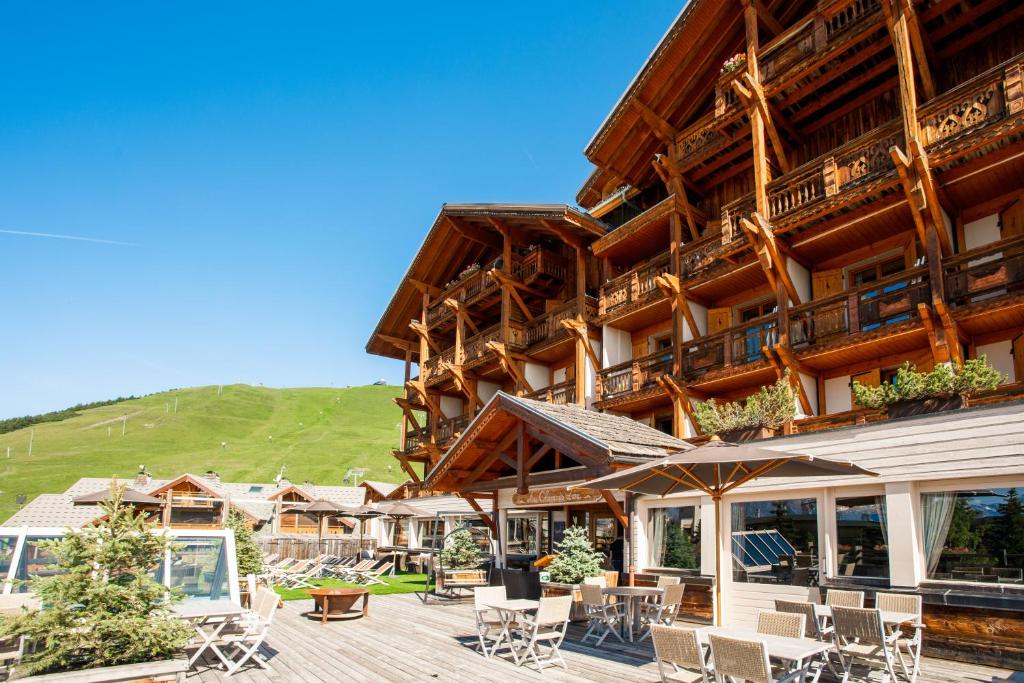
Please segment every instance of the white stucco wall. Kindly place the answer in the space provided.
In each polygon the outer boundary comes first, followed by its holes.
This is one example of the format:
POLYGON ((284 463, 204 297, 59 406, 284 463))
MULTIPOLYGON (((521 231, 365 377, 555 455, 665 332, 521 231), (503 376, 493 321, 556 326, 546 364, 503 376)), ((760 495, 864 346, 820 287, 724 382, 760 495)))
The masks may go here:
MULTIPOLYGON (((594 401, 598 399, 597 392, 597 371, 588 357, 585 363, 585 384, 586 390, 585 403, 588 408, 591 408, 594 401)), ((602 358, 602 342, 591 339, 591 344, 595 353, 598 358, 602 358)))
POLYGON ((807 302, 812 299, 811 280, 811 276, 809 270, 789 257, 786 261, 786 269, 794 285, 796 292, 800 297, 802 302, 807 302))
POLYGON ((1006 340, 978 346, 976 347, 977 357, 984 355, 990 365, 1002 374, 1006 376, 1008 382, 1012 382, 1016 381, 1014 369, 1014 360, 1012 354, 1012 344, 1010 340, 1006 340))
POLYGON ((975 248, 1000 240, 999 219, 998 213, 964 224, 964 232, 965 246, 967 250, 975 248))
POLYGON ((629 332, 605 325, 602 330, 602 349, 598 356, 602 362, 602 367, 606 368, 630 360, 632 356, 631 336, 629 332))
MULTIPOLYGON (((808 398, 813 415, 819 415, 818 384, 816 378, 804 373, 799 373, 800 383, 804 393, 808 398)), ((797 411, 798 415, 803 413, 802 405, 797 398, 797 411)))
POLYGON ((689 329, 689 323, 684 320, 683 331, 683 341, 688 341, 698 336, 703 336, 707 330, 707 307, 689 300, 688 305, 698 329, 699 334, 694 335, 692 330, 689 329))
POLYGON ((549 385, 550 372, 548 367, 544 365, 536 363, 526 362, 524 365, 524 374, 527 381, 534 391, 545 388, 549 385))
POLYGON ((826 379, 824 383, 825 395, 825 408, 828 414, 844 412, 852 409, 852 404, 850 384, 851 379, 849 375, 826 379))
POLYGON ((500 390, 500 386, 498 384, 482 380, 479 380, 477 386, 477 393, 480 399, 485 404, 500 390))
POLYGON ((464 414, 464 401, 458 398, 442 395, 440 398, 440 407, 445 417, 450 418, 460 416, 464 414))

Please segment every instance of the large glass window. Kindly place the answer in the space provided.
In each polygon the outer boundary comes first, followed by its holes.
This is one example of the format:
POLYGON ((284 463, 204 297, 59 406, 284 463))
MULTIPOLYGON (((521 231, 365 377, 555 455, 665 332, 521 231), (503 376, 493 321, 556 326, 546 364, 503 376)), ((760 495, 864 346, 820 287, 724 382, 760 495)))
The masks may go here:
POLYGON ((648 513, 648 536, 650 544, 649 566, 656 568, 690 569, 700 571, 700 508, 695 506, 652 508, 648 513))
POLYGON ((426 519, 418 522, 418 537, 420 546, 426 548, 440 548, 444 534, 443 530, 444 526, 443 520, 437 519, 426 519))
MULTIPOLYGON (((56 574, 60 571, 54 566, 58 559, 49 551, 39 547, 38 542, 58 538, 43 536, 28 536, 25 540, 25 544, 15 576, 21 581, 26 581, 33 578, 51 576, 56 574)), ((16 584, 15 591, 23 593, 30 589, 25 583, 16 584)))
POLYGON ((170 586, 174 588, 180 588, 183 594, 189 598, 197 599, 225 599, 229 597, 228 580, 228 567, 223 538, 194 538, 182 537, 174 540, 180 547, 171 555, 170 586))
POLYGON ((806 586, 816 584, 818 576, 817 506, 814 498, 732 503, 732 548, 734 581, 784 584, 806 586))
POLYGON ((886 506, 884 495, 836 499, 837 541, 837 576, 887 580, 889 575, 886 506))
POLYGON ((507 518, 506 552, 510 554, 537 555, 537 515, 507 518))
POLYGON ((13 556, 17 541, 17 537, 13 536, 0 536, 0 590, 2 590, 2 584, 9 572, 11 564, 13 560, 13 556))
POLYGON ((1018 490, 1011 488, 966 490, 922 494, 921 498, 924 548, 928 578, 940 580, 1020 584, 1024 583, 1024 510, 1018 490))

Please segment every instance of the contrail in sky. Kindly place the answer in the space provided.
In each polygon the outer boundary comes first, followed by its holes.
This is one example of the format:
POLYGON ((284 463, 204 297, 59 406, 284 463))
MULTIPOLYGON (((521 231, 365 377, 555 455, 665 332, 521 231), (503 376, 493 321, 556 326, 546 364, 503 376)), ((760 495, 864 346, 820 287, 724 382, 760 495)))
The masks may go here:
POLYGON ((113 245, 137 247, 142 245, 134 243, 79 236, 71 235, 46 233, 14 230, 0 229, 0 234, 6 234, 20 236, 38 237, 56 239, 87 242, 113 245))

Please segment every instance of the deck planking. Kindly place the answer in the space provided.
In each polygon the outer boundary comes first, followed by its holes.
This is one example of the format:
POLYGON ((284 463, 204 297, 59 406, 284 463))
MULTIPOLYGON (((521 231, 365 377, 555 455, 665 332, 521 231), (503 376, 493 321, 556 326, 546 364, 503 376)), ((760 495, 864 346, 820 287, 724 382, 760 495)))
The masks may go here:
MULTIPOLYGON (((414 595, 371 596, 369 618, 330 622, 326 625, 302 615, 312 606, 312 600, 289 601, 277 612, 269 635, 261 650, 273 669, 269 672, 250 664, 229 679, 223 671, 201 662, 188 676, 190 683, 220 683, 228 680, 240 683, 296 682, 301 683, 408 681, 437 682, 499 681, 506 683, 541 681, 610 683, 660 681, 650 642, 623 645, 608 639, 601 648, 581 644, 582 626, 573 625, 562 649, 569 670, 547 667, 543 675, 531 668, 515 666, 507 652, 487 661, 475 650, 476 634, 470 602, 422 604, 414 595)), ((989 683, 1012 676, 1013 671, 924 658, 919 683, 989 683)), ((821 681, 832 680, 826 672, 821 681)), ((871 680, 881 680, 877 673, 871 680)))

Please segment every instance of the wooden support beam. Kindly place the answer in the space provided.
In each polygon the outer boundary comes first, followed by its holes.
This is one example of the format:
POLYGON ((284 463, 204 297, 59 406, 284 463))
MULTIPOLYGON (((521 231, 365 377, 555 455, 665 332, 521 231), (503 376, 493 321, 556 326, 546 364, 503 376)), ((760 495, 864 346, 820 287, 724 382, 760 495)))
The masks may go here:
MULTIPOLYGON (((498 284, 503 286, 507 285, 512 288, 520 290, 542 299, 548 298, 548 294, 539 290, 530 287, 519 280, 510 274, 501 270, 493 269, 487 272, 498 284)), ((527 316, 532 317, 532 314, 526 311, 527 316)))
POLYGON ((431 297, 436 297, 440 295, 442 290, 439 288, 428 283, 412 278, 408 278, 408 281, 421 293, 431 297))
POLYGON ((487 348, 492 351, 497 355, 502 370, 514 380, 519 385, 523 387, 527 393, 531 393, 535 390, 527 380, 524 373, 519 368, 505 344, 501 342, 492 341, 487 343, 487 348))
POLYGON ((570 231, 564 227, 552 221, 543 218, 540 222, 550 231, 555 234, 567 244, 577 249, 584 247, 582 241, 578 235, 570 231))
POLYGON ((783 368, 789 370, 790 384, 796 394, 805 415, 814 415, 813 410, 800 378, 800 367, 790 353, 788 348, 777 344, 774 348, 765 347, 765 354, 776 368, 780 378, 785 375, 783 368))
POLYGON ((906 196, 918 238, 924 246, 927 242, 927 231, 922 212, 922 207, 925 200, 920 187, 915 178, 911 178, 912 162, 898 147, 894 146, 889 150, 906 196))
POLYGON ((414 353, 418 351, 418 343, 405 339, 384 334, 378 334, 377 337, 382 340, 404 351, 411 351, 414 353))
POLYGON ((656 154, 652 164, 666 186, 668 192, 674 196, 677 204, 686 218, 692 241, 700 238, 700 225, 698 225, 698 211, 690 204, 686 189, 686 182, 673 157, 661 154, 656 154))
POLYGON ((393 399, 396 405, 398 405, 403 412, 404 416, 413 426, 414 430, 419 430, 420 426, 415 416, 413 409, 411 409, 409 402, 405 399, 397 397, 393 399))
POLYGON ((917 73, 920 78, 926 101, 933 99, 937 93, 934 79, 931 72, 929 55, 930 46, 927 42, 927 36, 922 28, 920 19, 914 7, 913 0, 896 0, 899 6, 898 11, 904 15, 909 38, 917 66, 917 73))
POLYGON ((931 351, 933 361, 935 364, 948 362, 950 359, 948 349, 944 343, 939 338, 934 321, 931 317, 930 311, 927 305, 923 303, 918 303, 918 312, 927 334, 931 351))
POLYGON ((445 215, 444 218, 449 226, 465 238, 477 243, 493 249, 500 250, 502 245, 502 241, 501 237, 479 227, 470 224, 457 217, 445 215))
POLYGON ((783 173, 788 173, 792 168, 774 121, 772 109, 769 104, 760 83, 749 72, 731 82, 733 89, 748 108, 756 107, 759 112, 775 154, 783 173))
POLYGON ((435 341, 430 336, 428 328, 423 322, 411 321, 408 326, 419 336, 423 339, 436 354, 440 354, 442 351, 435 341))
POLYGON ((629 104, 638 111, 641 117, 648 125, 657 138, 667 145, 673 145, 677 132, 669 123, 659 116, 636 97, 629 99, 629 104))
POLYGON ((615 517, 622 526, 624 531, 629 530, 629 520, 618 501, 614 497, 613 492, 602 488, 601 492, 604 499, 615 517))
MULTIPOLYGON (((699 436, 704 433, 696 418, 694 410, 692 405, 690 393, 685 386, 680 385, 673 377, 666 375, 658 378, 658 381, 666 390, 672 398, 673 402, 678 402, 680 409, 687 418, 699 436)), ((676 436, 683 439, 683 430, 679 429, 676 436)))
POLYGON ((461 317, 463 322, 472 330, 474 334, 479 334, 480 331, 478 327, 469 316, 468 312, 463 304, 457 300, 452 298, 444 299, 444 305, 453 311, 457 317, 461 317))
POLYGON ((952 256, 952 244, 942 214, 942 206, 937 188, 930 166, 927 154, 919 139, 915 139, 909 145, 914 165, 925 199, 925 208, 931 218, 931 226, 936 230, 943 256, 952 256))
POLYGON ((483 407, 484 404, 478 395, 473 384, 464 372, 461 365, 452 363, 441 363, 442 367, 447 368, 452 375, 457 388, 467 397, 471 404, 471 410, 475 410, 476 406, 483 407))
POLYGON ((589 337, 589 328, 588 324, 582 321, 574 319, 567 319, 560 321, 561 326, 577 339, 582 341, 585 353, 596 371, 601 369, 601 364, 594 350, 589 337))
POLYGON ((516 469, 517 483, 516 492, 521 495, 528 493, 528 487, 526 483, 527 472, 526 461, 526 438, 524 430, 524 422, 519 419, 516 429, 517 437, 516 460, 516 469))
POLYGON ((948 349, 951 361, 962 366, 964 361, 961 345, 970 341, 960 328, 957 323, 952 317, 944 301, 933 301, 936 312, 938 314, 943 327, 946 345, 948 349))
MULTIPOLYGON (((768 253, 774 264, 777 276, 782 282, 788 296, 794 305, 801 305, 801 298, 788 271, 786 259, 779 247, 779 243, 765 218, 756 212, 753 216, 754 221, 751 225, 761 238, 761 242, 767 249, 768 253)), ((750 222, 743 218, 741 222, 745 221, 750 222)))
POLYGON ((534 454, 526 461, 526 468, 529 472, 540 460, 543 457, 553 449, 549 444, 542 444, 534 454))
POLYGON ((494 447, 484 453, 482 457, 474 468, 461 483, 467 485, 477 480, 503 453, 518 437, 518 433, 517 429, 511 429, 494 447))
POLYGON ((664 295, 670 299, 673 309, 681 312, 691 332, 693 338, 700 338, 701 334, 689 305, 687 294, 678 277, 670 273, 666 273, 655 277, 655 283, 664 295))
POLYGON ((764 4, 759 0, 752 0, 751 3, 755 10, 760 21, 776 36, 784 33, 785 29, 781 23, 775 18, 764 4))
POLYGON ((428 409, 436 415, 442 414, 439 404, 426 390, 425 384, 421 380, 417 381, 411 380, 406 383, 406 387, 410 388, 421 397, 428 409))
POLYGON ((919 137, 919 121, 917 113, 917 97, 907 18, 904 12, 895 12, 890 0, 882 0, 881 5, 896 56, 901 109, 905 140, 908 144, 919 137))
POLYGON ((464 498, 467 502, 474 510, 489 529, 491 530, 492 534, 496 536, 498 532, 495 520, 487 513, 482 508, 474 496, 460 493, 459 495, 464 498))

